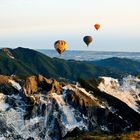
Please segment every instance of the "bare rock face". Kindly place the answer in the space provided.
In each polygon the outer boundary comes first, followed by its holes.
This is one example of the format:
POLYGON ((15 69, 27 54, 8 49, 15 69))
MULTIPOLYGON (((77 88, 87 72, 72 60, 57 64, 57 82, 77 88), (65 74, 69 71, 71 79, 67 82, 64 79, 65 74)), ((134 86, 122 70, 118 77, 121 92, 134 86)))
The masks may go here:
POLYGON ((0 75, 0 84, 8 84, 9 83, 9 79, 12 79, 8 76, 0 75))
POLYGON ((18 93, 20 89, 20 85, 15 81, 13 77, 2 75, 0 75, 0 92, 5 93, 3 94, 8 95, 17 94, 18 93))
POLYGON ((69 99, 70 102, 73 102, 73 104, 77 105, 75 106, 80 106, 81 108, 86 107, 99 107, 98 103, 96 103, 98 102, 92 99, 88 96, 82 92, 78 90, 74 92, 73 91, 69 91, 71 92, 68 94, 69 96, 68 95, 69 99))
POLYGON ((32 76, 27 78, 25 83, 25 87, 24 87, 27 94, 32 94, 37 92, 38 90, 38 86, 37 77, 36 76, 32 76))
POLYGON ((8 48, 3 48, 3 50, 2 48, 3 52, 5 52, 9 58, 14 59, 14 56, 13 55, 8 48))
POLYGON ((44 77, 41 75, 39 75, 38 78, 38 87, 39 87, 41 91, 45 91, 50 94, 51 93, 55 93, 60 94, 62 90, 62 86, 59 82, 54 79, 48 79, 44 77))
POLYGON ((52 79, 48 79, 44 77, 41 75, 37 76, 31 76, 27 78, 25 83, 24 88, 25 94, 34 94, 40 92, 45 94, 50 93, 55 93, 60 94, 62 89, 62 86, 57 81, 52 79))
POLYGON ((39 99, 41 95, 45 95, 49 94, 54 93, 60 94, 62 91, 62 85, 57 81, 53 79, 48 79, 42 76, 43 75, 39 75, 37 76, 31 76, 27 78, 23 87, 23 89, 24 93, 28 100, 31 104, 37 104, 39 103, 39 99))

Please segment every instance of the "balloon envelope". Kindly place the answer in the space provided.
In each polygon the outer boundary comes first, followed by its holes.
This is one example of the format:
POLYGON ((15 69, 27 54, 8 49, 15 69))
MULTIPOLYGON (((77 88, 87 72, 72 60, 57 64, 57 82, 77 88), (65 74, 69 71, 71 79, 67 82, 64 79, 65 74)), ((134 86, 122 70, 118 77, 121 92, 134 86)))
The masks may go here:
POLYGON ((91 36, 85 36, 83 39, 83 40, 86 44, 88 46, 93 40, 91 36))
POLYGON ((96 30, 99 30, 100 26, 100 24, 95 24, 94 26, 96 30))
POLYGON ((59 54, 62 54, 68 46, 67 45, 66 41, 62 40, 57 40, 54 44, 54 46, 56 50, 59 54))

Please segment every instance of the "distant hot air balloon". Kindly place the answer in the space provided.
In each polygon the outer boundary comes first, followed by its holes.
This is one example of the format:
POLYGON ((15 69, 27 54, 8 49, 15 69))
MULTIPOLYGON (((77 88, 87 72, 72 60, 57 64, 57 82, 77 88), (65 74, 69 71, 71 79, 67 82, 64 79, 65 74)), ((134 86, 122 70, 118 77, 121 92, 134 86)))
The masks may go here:
POLYGON ((65 50, 68 46, 66 42, 67 41, 61 40, 57 40, 54 44, 54 46, 57 52, 61 55, 65 50))
POLYGON ((100 26, 100 24, 95 24, 94 26, 96 30, 99 30, 100 26))
POLYGON ((88 46, 93 40, 91 36, 85 36, 83 39, 83 40, 86 44, 88 46))

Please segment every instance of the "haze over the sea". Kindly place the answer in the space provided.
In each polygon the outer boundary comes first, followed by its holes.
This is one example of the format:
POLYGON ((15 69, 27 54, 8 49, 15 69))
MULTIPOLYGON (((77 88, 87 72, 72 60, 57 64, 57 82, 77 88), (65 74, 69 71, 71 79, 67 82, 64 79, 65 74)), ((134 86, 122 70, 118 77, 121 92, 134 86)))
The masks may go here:
POLYGON ((27 47, 35 49, 54 49, 53 43, 58 39, 63 39, 67 41, 69 46, 69 50, 89 50, 98 51, 121 51, 140 52, 140 0, 0 0, 0 47, 12 47, 14 48, 19 46, 23 47, 27 47), (93 36, 94 40, 90 47, 86 48, 84 43, 82 39, 84 35, 89 35, 93 36), (95 31, 94 26, 95 23, 100 23, 101 27, 99 31, 95 31))

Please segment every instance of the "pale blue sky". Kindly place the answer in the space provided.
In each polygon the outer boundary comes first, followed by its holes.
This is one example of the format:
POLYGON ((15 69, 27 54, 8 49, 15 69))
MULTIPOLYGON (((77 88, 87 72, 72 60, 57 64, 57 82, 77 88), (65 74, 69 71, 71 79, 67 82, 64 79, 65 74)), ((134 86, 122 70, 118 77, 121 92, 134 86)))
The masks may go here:
POLYGON ((68 50, 80 50, 113 51, 140 51, 140 0, 0 0, 0 47, 14 47, 14 48, 19 46, 23 47, 51 49, 53 49, 54 42, 58 39, 63 39, 67 41, 69 46, 68 50), (84 35, 92 35, 94 40, 90 47, 86 48, 84 43, 82 39, 84 35), (101 29, 97 32, 94 28, 95 23, 101 23, 101 29))

